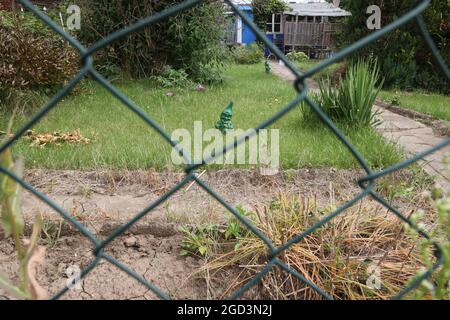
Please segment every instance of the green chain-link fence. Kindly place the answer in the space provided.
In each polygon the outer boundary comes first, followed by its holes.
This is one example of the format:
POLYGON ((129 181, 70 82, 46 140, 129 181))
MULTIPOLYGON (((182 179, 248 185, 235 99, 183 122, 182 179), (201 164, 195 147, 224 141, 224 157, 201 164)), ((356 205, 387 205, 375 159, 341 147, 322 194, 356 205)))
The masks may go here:
MULTIPOLYGON (((298 94, 296 98, 278 112, 255 128, 254 134, 274 123, 304 101, 309 105, 325 124, 349 150, 367 174, 358 180, 361 193, 309 228, 282 245, 277 247, 246 218, 236 210, 194 173, 198 168, 214 160, 251 137, 242 137, 232 144, 225 147, 222 152, 203 160, 202 164, 193 164, 188 153, 184 150, 151 118, 94 69, 92 55, 112 42, 148 26, 199 4, 202 0, 187 0, 115 32, 86 48, 62 29, 53 21, 27 0, 18 0, 24 7, 32 12, 47 25, 80 52, 82 63, 82 67, 78 74, 23 126, 8 140, 0 148, 0 154, 10 147, 63 99, 85 76, 89 75, 103 86, 115 97, 156 131, 182 155, 188 164, 185 169, 186 176, 171 189, 143 210, 132 219, 113 232, 105 240, 100 240, 70 214, 45 195, 4 167, 0 167, 0 171, 15 180, 23 187, 56 211, 92 242, 94 259, 81 273, 81 279, 97 266, 101 259, 105 259, 135 279, 163 299, 169 299, 165 293, 136 272, 104 252, 106 246, 146 215, 169 198, 183 186, 189 182, 194 181, 228 210, 266 244, 269 254, 267 263, 259 273, 228 298, 234 299, 239 298, 246 290, 258 283, 260 279, 274 267, 280 268, 312 288, 326 299, 333 299, 329 294, 280 260, 278 256, 292 245, 301 241, 307 236, 364 198, 369 196, 384 206, 404 223, 408 224, 422 236, 432 241, 436 260, 434 266, 417 278, 393 298, 400 299, 418 286, 443 264, 442 247, 375 191, 376 180, 403 168, 450 144, 450 138, 435 146, 409 159, 377 172, 373 171, 355 148, 330 119, 307 95, 308 91, 306 80, 321 70, 356 51, 410 21, 415 21, 426 43, 433 54, 441 70, 450 82, 450 71, 429 34, 421 13, 429 6, 430 0, 417 1, 416 5, 406 14, 399 19, 342 50, 305 73, 301 73, 267 37, 255 25, 231 0, 225 0, 231 8, 270 50, 278 58, 283 61, 296 78, 294 86, 298 94)), ((56 299, 60 297, 70 288, 65 287, 52 298, 56 299)))

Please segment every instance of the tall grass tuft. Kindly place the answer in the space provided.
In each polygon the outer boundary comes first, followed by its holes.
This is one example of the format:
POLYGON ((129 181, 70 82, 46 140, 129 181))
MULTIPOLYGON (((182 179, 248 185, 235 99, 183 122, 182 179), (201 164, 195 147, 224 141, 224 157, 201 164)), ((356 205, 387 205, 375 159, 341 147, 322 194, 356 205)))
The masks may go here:
POLYGON ((358 60, 350 66, 347 73, 344 78, 340 80, 337 87, 333 86, 329 77, 319 81, 319 93, 312 96, 313 100, 321 107, 324 112, 334 120, 341 122, 350 126, 375 126, 379 124, 378 112, 373 112, 372 108, 383 84, 382 79, 380 82, 380 75, 379 66, 377 62, 372 63, 364 60, 358 60))
MULTIPOLYGON (((402 225, 395 216, 369 201, 365 201, 359 205, 351 208, 322 227, 309 234, 301 241, 292 245, 278 257, 287 265, 328 293, 335 299, 354 300, 388 299, 400 291, 421 266, 420 257, 415 248, 416 242, 404 234, 402 225), (371 277, 374 269, 380 270, 379 285, 372 287, 371 277)), ((245 214, 259 230, 272 240, 275 246, 280 246, 309 228, 337 208, 333 200, 327 208, 319 208, 314 198, 302 198, 292 195, 281 194, 269 205, 260 206, 253 212, 245 214)), ((223 251, 210 254, 209 261, 203 270, 213 277, 218 277, 221 273, 232 268, 237 269, 238 276, 231 280, 227 289, 223 292, 223 296, 227 296, 255 276, 265 265, 269 258, 267 248, 262 239, 247 230, 235 238, 234 242, 225 242, 223 251)), ((269 299, 322 299, 321 295, 291 275, 276 267, 263 277, 254 293, 258 298, 269 299)), ((252 293, 245 298, 255 298, 252 293)))

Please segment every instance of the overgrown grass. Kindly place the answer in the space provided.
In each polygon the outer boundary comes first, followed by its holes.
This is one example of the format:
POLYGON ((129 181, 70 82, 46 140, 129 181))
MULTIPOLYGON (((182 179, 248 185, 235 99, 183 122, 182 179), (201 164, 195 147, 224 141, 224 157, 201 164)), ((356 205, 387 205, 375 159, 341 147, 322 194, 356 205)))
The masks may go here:
POLYGON ((437 118, 450 121, 450 97, 444 95, 432 93, 427 93, 419 91, 408 92, 404 91, 397 91, 393 90, 391 91, 381 91, 379 97, 384 100, 390 103, 399 104, 400 107, 413 110, 427 114, 437 118))
MULTIPOLYGON (((80 128, 81 134, 92 140, 92 144, 64 144, 60 146, 30 147, 30 142, 23 137, 14 147, 14 151, 25 156, 28 167, 42 167, 58 169, 135 168, 179 169, 172 164, 171 155, 171 147, 152 129, 105 90, 96 83, 87 83, 91 88, 91 93, 67 97, 33 129, 38 133, 58 131, 67 132, 80 128)), ((227 79, 224 84, 207 88, 203 93, 193 89, 158 89, 151 80, 126 80, 117 84, 118 88, 170 133, 179 128, 187 128, 192 134, 194 121, 203 121, 203 130, 213 128, 221 113, 232 99, 234 103, 233 127, 245 130, 254 127, 274 114, 295 97, 295 92, 291 85, 271 75, 265 75, 263 64, 244 66, 229 65, 226 72, 227 79), (173 92, 173 97, 166 97, 167 90, 173 92)), ((280 164, 282 168, 294 168, 311 166, 321 167, 349 168, 357 166, 357 162, 331 132, 323 126, 301 120, 300 108, 293 110, 283 118, 275 123, 271 128, 280 129, 280 164)), ((400 159, 400 153, 393 145, 389 144, 372 129, 355 129, 341 128, 371 165, 381 167, 392 164, 400 159)), ((0 130, 4 130, 9 119, 9 115, 3 114, 0 119, 0 130)), ((17 116, 14 125, 16 129, 30 116, 17 116)))
MULTIPOLYGON (((285 250, 279 257, 284 263, 310 281, 330 294, 334 299, 355 300, 378 299, 387 299, 399 292, 421 267, 421 263, 415 247, 417 243, 402 232, 403 226, 394 215, 367 201, 346 210, 345 214, 338 216, 321 228, 319 228, 285 250), (383 271, 378 288, 370 287, 370 277, 375 267, 383 271)), ((222 295, 226 296, 247 282, 264 267, 268 259, 267 248, 262 240, 244 227, 238 228, 231 238, 226 236, 231 224, 236 222, 234 218, 228 224, 213 235, 204 232, 205 226, 184 236, 186 242, 194 238, 199 245, 188 248, 198 254, 199 248, 207 253, 208 263, 201 269, 213 278, 220 272, 229 268, 238 266, 236 276, 230 277, 229 286, 222 295), (214 246, 208 243, 220 243, 214 246)), ((332 201, 327 208, 319 208, 314 198, 302 198, 287 194, 281 194, 268 205, 257 206, 255 212, 246 212, 245 216, 252 221, 256 228, 270 239, 277 248, 303 232, 336 209, 336 204, 332 201)), ((273 268, 257 285, 259 296, 265 299, 318 299, 322 297, 310 287, 279 269, 273 268)), ((210 225, 207 230, 212 230, 210 225)))

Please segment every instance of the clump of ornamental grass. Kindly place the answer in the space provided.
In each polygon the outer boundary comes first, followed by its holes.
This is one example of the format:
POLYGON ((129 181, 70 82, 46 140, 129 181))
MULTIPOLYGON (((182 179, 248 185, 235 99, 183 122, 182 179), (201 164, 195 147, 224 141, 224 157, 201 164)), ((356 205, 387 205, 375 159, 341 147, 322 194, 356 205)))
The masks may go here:
MULTIPOLYGON (((364 60, 358 60, 351 64, 346 73, 337 86, 334 85, 329 77, 318 82, 319 88, 319 92, 311 94, 312 100, 331 118, 335 121, 350 126, 354 126, 365 127, 376 126, 380 124, 379 111, 373 111, 373 106, 384 82, 380 78, 380 72, 378 63, 364 60)), ((303 115, 306 119, 318 119, 312 109, 304 103, 302 103, 303 115)))
MULTIPOLYGON (((335 299, 387 299, 399 292, 420 267, 420 258, 415 249, 415 243, 403 231, 403 223, 391 213, 368 199, 349 209, 286 250, 279 257, 284 263, 327 292, 335 299), (379 270, 378 276, 374 271, 379 270)), ((324 209, 319 209, 314 199, 305 199, 289 195, 280 195, 268 206, 260 206, 253 212, 246 212, 247 218, 277 246, 281 245, 301 233, 331 212, 336 208, 334 204, 324 209)), ((264 266, 268 259, 268 251, 263 241, 243 227, 241 232, 232 241, 228 240, 220 252, 210 253, 209 260, 203 271, 212 274, 238 267, 238 276, 230 280, 230 284, 222 296, 227 296, 255 276, 264 266)), ((262 298, 275 299, 322 299, 321 295, 291 275, 275 267, 259 282, 257 291, 262 298)))

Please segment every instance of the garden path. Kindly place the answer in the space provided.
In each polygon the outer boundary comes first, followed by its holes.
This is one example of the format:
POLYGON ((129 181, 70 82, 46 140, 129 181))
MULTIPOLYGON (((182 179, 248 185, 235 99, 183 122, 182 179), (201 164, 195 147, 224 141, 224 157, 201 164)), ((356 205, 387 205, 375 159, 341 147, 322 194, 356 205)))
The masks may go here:
MULTIPOLYGON (((448 137, 440 137, 435 134, 432 129, 424 124, 407 117, 392 112, 380 106, 374 105, 374 111, 377 110, 381 111, 382 124, 376 128, 385 138, 400 145, 408 154, 414 155, 444 141, 448 137)), ((436 183, 446 191, 450 190, 449 170, 450 166, 446 164, 450 159, 450 145, 425 157, 421 160, 421 164, 425 171, 436 179, 436 183)), ((286 66, 274 62, 270 62, 271 72, 286 81, 294 81, 295 77, 286 66)), ((309 86, 310 90, 317 90, 317 85, 314 80, 309 80, 309 86)))

